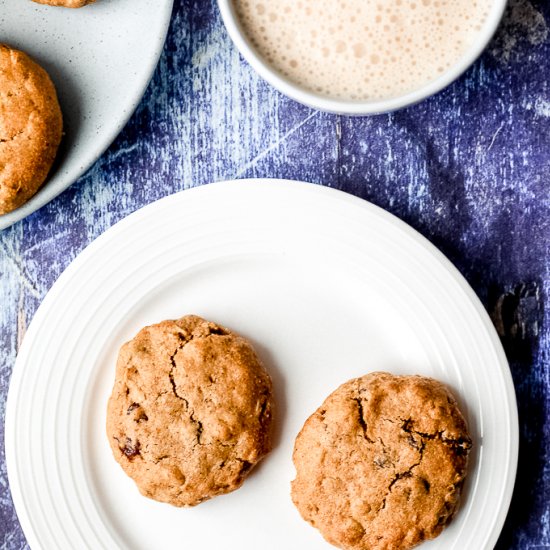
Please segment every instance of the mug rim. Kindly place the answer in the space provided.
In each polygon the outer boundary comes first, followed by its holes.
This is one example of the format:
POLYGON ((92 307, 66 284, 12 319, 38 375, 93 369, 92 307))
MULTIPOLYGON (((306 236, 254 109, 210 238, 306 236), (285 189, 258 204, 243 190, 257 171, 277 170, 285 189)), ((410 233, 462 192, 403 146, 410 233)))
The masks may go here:
POLYGON ((233 0, 217 0, 222 19, 231 39, 243 57, 262 78, 283 94, 292 99, 307 106, 318 110, 336 114, 361 116, 385 113, 401 109, 419 102, 437 93, 448 86, 457 79, 474 63, 484 50, 495 33, 503 16, 508 0, 494 0, 489 14, 475 41, 459 60, 440 76, 417 89, 395 97, 365 101, 336 99, 313 92, 295 83, 281 74, 274 68, 259 54, 245 34, 243 30, 233 4, 233 0))

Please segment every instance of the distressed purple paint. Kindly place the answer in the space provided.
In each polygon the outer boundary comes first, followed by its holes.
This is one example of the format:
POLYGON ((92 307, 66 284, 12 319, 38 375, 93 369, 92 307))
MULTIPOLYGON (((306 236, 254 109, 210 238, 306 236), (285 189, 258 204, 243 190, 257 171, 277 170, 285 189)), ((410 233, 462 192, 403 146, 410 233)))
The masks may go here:
MULTIPOLYGON (((500 30, 483 56, 461 79, 433 98, 397 113, 366 118, 347 118, 315 112, 281 96, 258 78, 236 52, 223 29, 214 1, 177 0, 165 50, 152 82, 136 113, 113 145, 84 177, 49 205, 0 234, 0 414, 3 418, 8 384, 19 342, 40 301, 69 262, 91 241, 118 220, 151 201, 187 187, 235 177, 277 177, 307 180, 345 190, 385 208, 416 228, 442 250, 464 274, 490 312, 506 350, 514 378, 520 411, 521 443, 518 477, 511 509, 497 547, 501 549, 550 548, 550 262, 550 5, 542 0, 512 0, 500 30)), ((27 547, 9 496, 3 447, 0 443, 0 548, 13 550, 27 547)))

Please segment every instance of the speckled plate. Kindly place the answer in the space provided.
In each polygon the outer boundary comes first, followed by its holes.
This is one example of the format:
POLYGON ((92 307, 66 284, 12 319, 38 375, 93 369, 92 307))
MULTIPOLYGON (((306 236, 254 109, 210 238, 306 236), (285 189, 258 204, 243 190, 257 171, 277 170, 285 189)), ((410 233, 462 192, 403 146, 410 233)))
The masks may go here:
POLYGON ((469 475, 458 515, 440 537, 424 546, 433 550, 492 550, 503 523, 513 490, 518 450, 517 410, 510 372, 500 342, 482 305, 456 269, 427 241, 401 221, 369 203, 337 191, 304 183, 268 180, 217 183, 170 196, 140 210, 113 227, 80 254, 51 289, 28 329, 15 366, 7 404, 6 451, 9 479, 18 515, 32 548, 57 549, 88 548, 240 550, 331 549, 314 528, 301 520, 289 497, 289 481, 295 476, 291 458, 294 438, 308 415, 343 381, 373 370, 427 374, 446 382, 455 392, 468 418, 474 442, 469 475), (112 387, 117 349, 144 325, 193 312, 233 328, 253 341, 274 380, 278 416, 275 448, 238 491, 211 500, 191 509, 178 509, 144 498, 112 457, 105 430, 106 401, 112 387))
POLYGON ((151 77, 162 50, 171 15, 173 0, 98 0, 95 4, 76 10, 41 5, 28 0, 0 0, 0 41, 22 50, 29 54, 47 70, 55 83, 64 117, 64 137, 55 163, 46 182, 35 196, 19 209, 0 217, 0 230, 27 216, 50 201, 69 186, 94 163, 119 133, 136 107, 151 77))

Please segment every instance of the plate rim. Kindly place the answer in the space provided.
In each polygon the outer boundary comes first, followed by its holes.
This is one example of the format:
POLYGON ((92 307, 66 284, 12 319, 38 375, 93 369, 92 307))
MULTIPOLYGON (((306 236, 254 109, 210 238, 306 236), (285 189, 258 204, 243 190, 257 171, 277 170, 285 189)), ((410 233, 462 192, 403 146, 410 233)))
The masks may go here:
POLYGON ((191 187, 164 197, 138 209, 113 225, 78 253, 48 291, 36 311, 23 340, 12 371, 6 405, 4 444, 9 485, 16 512, 26 538, 32 548, 42 548, 28 510, 23 503, 22 488, 16 483, 12 485, 12 480, 18 480, 15 450, 15 424, 17 403, 14 396, 18 393, 25 366, 20 359, 21 352, 31 348, 40 328, 41 319, 47 312, 50 306, 86 260, 104 246, 128 225, 138 222, 140 217, 146 217, 155 210, 160 209, 182 195, 215 193, 217 188, 230 186, 243 188, 252 186, 285 187, 291 192, 299 188, 308 192, 319 193, 353 204, 371 212, 405 233, 434 258, 456 282, 468 298, 477 313, 491 340, 500 368, 501 378, 509 400, 510 450, 507 465, 510 477, 499 512, 494 519, 492 531, 487 541, 491 548, 495 545, 501 532, 510 506, 516 478, 519 450, 519 422, 516 395, 509 364, 500 340, 487 312, 477 295, 461 273, 447 257, 423 235, 393 214, 370 202, 341 190, 318 184, 294 180, 274 178, 253 178, 249 179, 226 180, 191 187))
POLYGON ((135 112, 153 77, 163 51, 172 18, 174 0, 163 0, 164 20, 160 33, 156 37, 152 50, 154 54, 144 63, 145 67, 144 77, 129 95, 128 101, 123 115, 105 136, 103 140, 96 146, 92 145, 86 149, 94 151, 85 163, 80 164, 73 170, 60 176, 60 180, 54 187, 49 187, 50 181, 50 174, 35 194, 24 204, 12 211, 0 216, 0 231, 5 229, 27 217, 53 200, 88 172, 107 150, 125 127, 135 112))

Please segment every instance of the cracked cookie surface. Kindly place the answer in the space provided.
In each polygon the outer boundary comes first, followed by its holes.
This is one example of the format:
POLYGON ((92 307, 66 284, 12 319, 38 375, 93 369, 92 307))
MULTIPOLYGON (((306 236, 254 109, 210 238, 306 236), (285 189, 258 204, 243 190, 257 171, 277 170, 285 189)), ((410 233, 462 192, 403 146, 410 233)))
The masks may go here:
POLYGON ((33 0, 34 2, 43 4, 51 6, 63 7, 72 8, 79 8, 95 2, 95 0, 33 0))
POLYGON ((207 499, 238 489, 250 471, 271 449, 272 397, 272 382, 249 342, 225 328, 196 316, 187 316, 180 319, 166 321, 144 328, 121 348, 117 362, 115 383, 107 411, 107 434, 115 458, 145 496, 177 506, 194 506, 207 499))
POLYGON ((31 198, 44 182, 55 158, 62 134, 62 116, 54 86, 47 73, 25 53, 0 44, 0 215, 5 214, 19 207, 31 198))
POLYGON ((319 529, 327 541, 340 548, 352 550, 404 550, 437 536, 451 519, 457 507, 467 467, 468 454, 472 444, 465 421, 454 398, 446 387, 436 380, 419 376, 398 376, 377 372, 347 382, 334 391, 305 423, 296 440, 293 457, 297 473, 292 485, 292 499, 304 519, 319 529))

